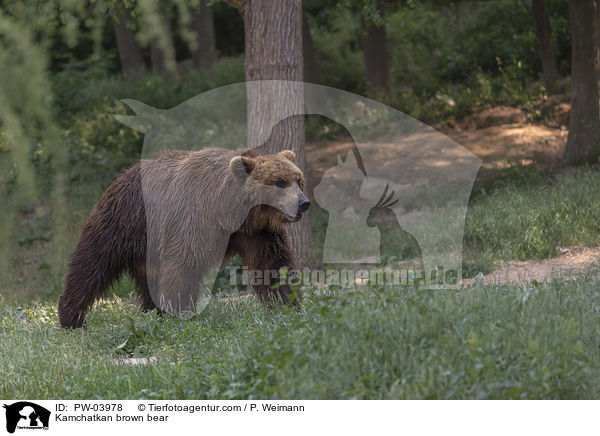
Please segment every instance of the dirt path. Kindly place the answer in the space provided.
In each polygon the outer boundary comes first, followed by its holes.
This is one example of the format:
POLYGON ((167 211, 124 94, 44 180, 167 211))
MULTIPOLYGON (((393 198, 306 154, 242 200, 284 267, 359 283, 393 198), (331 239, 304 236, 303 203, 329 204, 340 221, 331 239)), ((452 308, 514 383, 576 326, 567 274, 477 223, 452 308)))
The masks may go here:
POLYGON ((544 164, 561 157, 565 147, 568 133, 567 127, 569 105, 563 102, 564 98, 539 103, 537 113, 541 116, 551 116, 548 122, 540 123, 532 123, 528 121, 528 113, 518 108, 500 106, 484 110, 469 116, 456 125, 453 129, 440 129, 445 134, 480 157, 483 161, 482 168, 487 169, 500 169, 515 165, 527 165, 536 162, 544 164))
MULTIPOLYGON (((561 277, 567 279, 573 278, 584 271, 595 263, 600 259, 600 247, 593 248, 573 247, 561 249, 561 256, 550 259, 522 261, 511 261, 507 262, 499 269, 490 274, 480 276, 484 283, 488 284, 495 283, 521 283, 534 281, 547 282, 556 277, 561 277)), ((472 284, 476 279, 463 279, 463 285, 468 286, 472 284)))
POLYGON ((553 128, 543 125, 520 123, 513 123, 497 126, 492 126, 475 130, 450 131, 445 133, 451 138, 477 155, 483 160, 482 167, 486 169, 500 169, 515 165, 528 165, 534 162, 543 163, 548 163, 561 156, 564 151, 568 133, 567 129, 561 128, 553 128))
MULTIPOLYGON (((555 117, 558 121, 543 123, 534 123, 528 122, 526 113, 522 109, 507 107, 495 107, 472 115, 451 128, 438 128, 441 132, 478 156, 483 160, 482 166, 483 170, 496 170, 518 165, 527 165, 535 162, 546 164, 562 157, 566 144, 568 133, 564 112, 569 110, 564 108, 565 103, 558 103, 547 111, 559 112, 555 117)), ((319 178, 325 170, 335 164, 335 157, 338 153, 344 154, 354 148, 354 142, 350 138, 330 142, 325 145, 321 143, 307 143, 308 167, 314 177, 319 178)), ((406 158, 397 151, 397 143, 382 141, 377 143, 377 153, 384 157, 388 165, 393 168, 402 167, 394 161, 406 158)))

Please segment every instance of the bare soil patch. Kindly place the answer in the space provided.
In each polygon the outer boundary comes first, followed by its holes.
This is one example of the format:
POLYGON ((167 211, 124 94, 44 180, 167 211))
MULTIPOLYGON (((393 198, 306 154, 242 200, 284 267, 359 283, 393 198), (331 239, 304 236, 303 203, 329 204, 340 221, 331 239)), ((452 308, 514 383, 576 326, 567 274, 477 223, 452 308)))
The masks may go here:
MULTIPOLYGON (((524 166, 535 162, 547 165, 561 158, 565 148, 568 134, 566 126, 562 124, 534 123, 527 121, 526 112, 517 108, 497 107, 472 115, 452 129, 441 129, 443 133, 481 158, 483 170, 499 170, 514 166, 524 166)), ((336 164, 335 157, 338 153, 344 156, 356 146, 351 139, 342 139, 326 143, 307 143, 307 156, 310 179, 318 181, 325 170, 336 164)), ((383 155, 390 167, 399 167, 394 161, 406 158, 396 150, 394 143, 383 141, 377 145, 377 153, 383 155)), ((550 105, 543 110, 549 112, 560 110, 550 105)), ((560 106, 567 103, 556 103, 560 106)))
POLYGON ((534 162, 543 163, 550 163, 562 156, 566 143, 568 132, 567 128, 555 128, 537 124, 525 123, 512 123, 473 130, 450 131, 445 133, 455 141, 477 155, 483 160, 482 167, 486 169, 501 169, 516 165, 528 165, 534 162))
POLYGON ((579 247, 570 247, 561 249, 561 256, 550 259, 522 261, 508 261, 499 269, 487 275, 483 275, 474 279, 463 279, 463 285, 469 286, 476 280, 480 278, 485 284, 500 283, 524 283, 533 281, 544 282, 550 281, 553 277, 561 277, 566 279, 570 279, 575 277, 597 262, 600 257, 600 247, 591 248, 579 247))

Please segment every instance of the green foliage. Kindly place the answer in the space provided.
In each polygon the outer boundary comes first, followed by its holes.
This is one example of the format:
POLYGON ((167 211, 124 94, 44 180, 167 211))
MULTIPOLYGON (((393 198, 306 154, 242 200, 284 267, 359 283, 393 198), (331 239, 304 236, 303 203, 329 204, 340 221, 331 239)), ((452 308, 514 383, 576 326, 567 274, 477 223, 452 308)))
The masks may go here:
POLYGON ((451 67, 447 61, 455 58, 451 54, 454 48, 452 44, 453 40, 450 36, 448 30, 448 19, 442 14, 425 7, 411 8, 399 8, 387 18, 387 27, 388 45, 395 88, 399 90, 408 90, 417 95, 434 95, 440 87, 445 71, 451 67))
MULTIPOLYGON (((0 227, 0 371, 2 397, 82 398, 598 398, 599 308, 597 270, 577 280, 518 286, 485 286, 478 282, 471 288, 450 292, 368 287, 352 292, 326 289, 308 297, 303 312, 264 309, 253 300, 213 301, 206 311, 187 320, 144 314, 129 302, 134 285, 125 277, 111 289, 120 298, 99 302, 90 315, 88 329, 69 331, 58 329, 55 301, 62 288, 66 264, 89 210, 116 175, 139 158, 142 136, 114 120, 111 115, 128 111, 118 100, 129 97, 159 108, 170 108, 203 91, 245 80, 242 57, 221 58, 211 71, 196 71, 181 79, 144 75, 131 82, 115 75, 117 61, 111 18, 131 5, 142 42, 164 37, 155 3, 114 1, 2 2, 0 10, 0 196, 4 209, 0 227), (127 357, 156 358, 147 364, 133 367, 122 362, 127 357)), ((459 23, 452 8, 437 2, 410 1, 380 10, 372 0, 342 2, 308 2, 309 20, 324 84, 359 93, 364 91, 360 17, 387 29, 394 92, 385 98, 388 103, 423 120, 439 122, 496 103, 525 106, 547 92, 535 82, 541 72, 528 1, 462 2, 459 23)), ((492 270, 498 260, 553 257, 563 245, 596 245, 600 234, 600 173, 595 169, 549 178, 536 168, 513 169, 493 183, 478 186, 471 200, 465 231, 464 272, 469 276, 492 270)), ((556 0, 548 2, 558 61, 563 75, 569 71, 570 43, 567 2, 556 0)), ((217 41, 222 54, 239 54, 243 43, 240 17, 226 5, 218 4, 214 15, 234 24, 218 35, 236 34, 226 43, 217 41)), ((192 3, 181 2, 166 11, 177 24, 185 23, 192 3)), ((312 214, 314 240, 324 240, 327 215, 322 211, 312 214)), ((338 125, 311 126, 307 130, 319 137, 345 133, 338 125)))
POLYGON ((531 16, 531 7, 530 2, 521 0, 503 0, 491 2, 481 2, 472 19, 468 20, 455 34, 454 38, 455 44, 454 50, 456 58, 445 72, 448 77, 460 80, 466 78, 471 72, 480 69, 487 72, 497 72, 498 58, 502 64, 510 64, 515 61, 523 63, 531 73, 534 68, 540 72, 540 65, 534 28, 531 16))
POLYGON ((24 221, 24 228, 16 237, 16 241, 21 245, 41 240, 46 241, 50 240, 51 230, 51 226, 49 221, 43 218, 31 217, 24 221))
POLYGON ((364 92, 364 66, 360 45, 361 31, 358 17, 353 15, 347 11, 329 17, 327 24, 323 26, 315 26, 311 31, 322 75, 323 84, 341 89, 357 92, 364 92))
MULTIPOLYGON (((396 7, 388 5, 380 9, 375 7, 375 2, 349 1, 334 5, 310 2, 305 5, 310 14, 309 21, 324 84, 359 93, 364 93, 364 68, 362 56, 360 17, 386 25, 393 93, 382 97, 385 102, 420 119, 430 122, 438 122, 450 118, 460 118, 478 108, 495 104, 522 105, 545 93, 545 89, 535 83, 541 74, 541 65, 529 1, 517 0, 502 0, 491 2, 460 2, 458 16, 454 6, 443 2, 433 7, 430 2, 412 1, 396 7)), ((549 12, 554 35, 557 58, 563 73, 567 73, 570 56, 570 36, 566 2, 549 2, 549 12)))
POLYGON ((66 97, 60 99, 57 103, 57 111, 64 115, 79 115, 86 114, 91 115, 92 111, 111 110, 115 101, 126 98, 138 100, 155 107, 166 109, 171 108, 196 95, 221 86, 239 82, 244 80, 243 58, 220 58, 210 71, 198 70, 193 71, 180 80, 174 80, 173 78, 149 74, 140 77, 135 80, 126 80, 118 76, 111 76, 107 72, 102 60, 75 61, 71 64, 67 64, 64 70, 54 75, 54 90, 57 95, 66 97))
POLYGON ((560 72, 565 75, 570 73, 571 47, 571 40, 569 16, 569 3, 561 0, 550 0, 548 10, 550 18, 550 23, 553 34, 553 40, 559 68, 560 72))

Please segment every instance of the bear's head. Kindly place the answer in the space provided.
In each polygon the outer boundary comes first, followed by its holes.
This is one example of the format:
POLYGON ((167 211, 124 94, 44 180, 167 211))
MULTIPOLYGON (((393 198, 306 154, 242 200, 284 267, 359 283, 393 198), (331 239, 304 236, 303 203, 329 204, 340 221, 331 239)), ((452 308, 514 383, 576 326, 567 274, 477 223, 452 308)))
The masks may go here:
POLYGON ((245 198, 250 204, 267 206, 267 213, 271 214, 271 218, 284 223, 294 222, 300 220, 303 213, 308 210, 310 203, 303 191, 304 187, 304 177, 302 172, 295 164, 295 154, 288 149, 273 155, 257 155, 253 153, 248 153, 231 159, 229 167, 233 174, 241 181, 245 198))

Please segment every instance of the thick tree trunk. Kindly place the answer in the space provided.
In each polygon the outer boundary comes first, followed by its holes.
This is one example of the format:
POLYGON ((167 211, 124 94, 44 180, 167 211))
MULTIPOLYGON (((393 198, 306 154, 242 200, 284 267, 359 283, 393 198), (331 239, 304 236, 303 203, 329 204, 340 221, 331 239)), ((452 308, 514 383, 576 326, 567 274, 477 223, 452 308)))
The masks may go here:
POLYGON ((595 163, 600 155, 600 91, 599 87, 600 77, 600 0, 569 0, 572 47, 571 105, 568 137, 565 158, 568 164, 595 163))
POLYGON ((364 34, 362 43, 367 95, 371 97, 380 97, 384 95, 388 95, 390 91, 390 71, 388 61, 387 39, 385 25, 377 26, 371 23, 367 23, 361 17, 361 24, 364 34))
POLYGON ((152 71, 157 74, 163 74, 169 72, 175 72, 176 68, 175 55, 175 51, 171 26, 168 17, 163 13, 161 13, 162 25, 164 33, 161 38, 155 37, 150 43, 150 48, 152 71))
MULTIPOLYGON (((281 80, 298 82, 280 86, 247 84, 248 141, 251 146, 260 145, 268 134, 267 127, 283 113, 302 113, 304 102, 303 84, 302 25, 302 7, 301 0, 281 0, 274 2, 268 2, 264 0, 247 0, 243 7, 245 23, 245 72, 247 81, 266 80, 281 80)), ((298 166, 304 170, 306 160, 305 151, 304 116, 292 116, 277 124, 271 133, 269 140, 260 147, 261 151, 268 153, 275 153, 285 149, 291 149, 296 153, 298 166)), ((308 266, 311 242, 309 218, 307 213, 302 220, 289 226, 298 266, 308 266)))
POLYGON ((211 68, 216 60, 216 43, 213 12, 212 7, 205 3, 208 0, 200 0, 200 12, 192 18, 192 29, 196 35, 196 48, 192 50, 191 55, 195 66, 207 69, 211 68))
POLYGON ((123 75, 127 78, 131 78, 144 71, 145 67, 144 61, 141 52, 140 48, 136 40, 134 31, 128 28, 127 25, 130 19, 130 15, 127 10, 120 18, 119 22, 113 22, 117 45, 117 47, 123 75))
POLYGON ((536 33, 540 49, 543 77, 544 82, 547 88, 551 88, 558 77, 557 63, 553 43, 549 18, 544 0, 532 0, 532 11, 536 29, 536 33))
POLYGON ((305 11, 302 16, 302 37, 304 69, 304 81, 310 83, 320 83, 321 79, 319 65, 316 56, 316 52, 310 32, 305 11))

